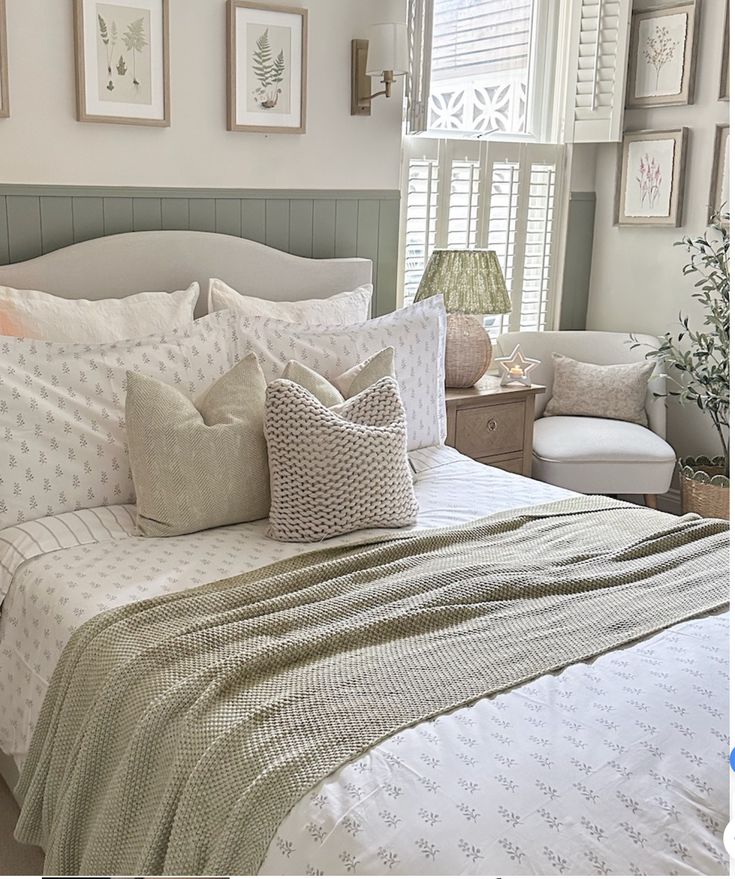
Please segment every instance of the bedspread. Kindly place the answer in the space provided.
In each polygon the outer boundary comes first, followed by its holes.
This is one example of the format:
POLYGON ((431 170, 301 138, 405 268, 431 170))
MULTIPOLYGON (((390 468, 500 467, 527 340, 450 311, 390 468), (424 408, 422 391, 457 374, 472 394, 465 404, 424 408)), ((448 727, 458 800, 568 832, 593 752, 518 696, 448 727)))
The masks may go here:
MULTIPOLYGON (((545 874, 725 874, 728 862, 721 838, 728 814, 728 612, 679 624, 642 641, 554 673, 401 732, 326 778, 295 806, 274 838, 261 871, 272 874, 545 874), (641 836, 628 834, 638 825, 641 836)), ((0 532, 0 595, 7 593, 0 617, 0 747, 22 764, 54 666, 73 631, 97 613, 144 598, 193 587, 314 548, 267 540, 265 522, 248 523, 166 540, 134 537, 134 507, 116 506, 49 517, 0 532)), ((459 524, 490 513, 572 496, 565 490, 474 462, 446 446, 412 452, 421 528, 459 524)))
POLYGON ((691 517, 679 519, 598 499, 576 499, 493 518, 465 528, 430 532, 365 549, 333 549, 194 591, 161 597, 99 615, 73 636, 55 674, 19 789, 27 797, 19 824, 19 838, 48 846, 46 869, 56 872, 250 872, 258 867, 281 820, 318 779, 402 727, 590 656, 724 604, 727 596, 725 524, 691 517))

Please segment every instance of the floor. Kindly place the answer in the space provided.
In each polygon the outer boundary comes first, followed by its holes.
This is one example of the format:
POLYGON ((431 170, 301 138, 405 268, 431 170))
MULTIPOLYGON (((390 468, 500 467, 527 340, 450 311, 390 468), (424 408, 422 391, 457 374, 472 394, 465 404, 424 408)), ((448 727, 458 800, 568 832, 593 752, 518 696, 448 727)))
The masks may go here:
POLYGON ((16 802, 4 781, 0 778, 0 874, 7 875, 41 875, 43 871, 43 852, 38 848, 22 845, 15 841, 13 834, 18 815, 18 808, 16 802))

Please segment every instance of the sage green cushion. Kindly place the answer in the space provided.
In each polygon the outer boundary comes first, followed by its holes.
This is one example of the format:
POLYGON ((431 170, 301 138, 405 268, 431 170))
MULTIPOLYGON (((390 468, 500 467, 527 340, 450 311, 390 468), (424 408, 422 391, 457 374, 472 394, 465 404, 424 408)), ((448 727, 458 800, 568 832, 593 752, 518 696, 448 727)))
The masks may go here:
POLYGON ((127 372, 126 417, 130 460, 137 501, 137 524, 141 534, 150 537, 166 537, 195 532, 214 527, 264 518, 268 516, 270 501, 267 449, 263 430, 263 417, 266 383, 255 354, 250 354, 217 381, 196 404, 176 388, 144 375, 127 372))
POLYGON ((386 347, 343 373, 330 379, 301 363, 295 360, 288 361, 281 378, 291 381, 303 387, 316 397, 325 407, 333 407, 358 394, 381 379, 387 377, 395 379, 395 353, 393 347, 386 347))

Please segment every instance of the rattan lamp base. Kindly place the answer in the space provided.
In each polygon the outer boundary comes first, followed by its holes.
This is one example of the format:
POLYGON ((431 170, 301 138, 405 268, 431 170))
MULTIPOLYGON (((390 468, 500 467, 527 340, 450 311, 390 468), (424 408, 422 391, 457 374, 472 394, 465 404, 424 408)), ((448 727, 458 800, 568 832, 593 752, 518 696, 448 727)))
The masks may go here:
POLYGON ((447 316, 447 329, 445 375, 445 386, 452 388, 465 388, 473 386, 488 370, 492 357, 492 346, 487 333, 478 319, 468 315, 450 312, 447 316))

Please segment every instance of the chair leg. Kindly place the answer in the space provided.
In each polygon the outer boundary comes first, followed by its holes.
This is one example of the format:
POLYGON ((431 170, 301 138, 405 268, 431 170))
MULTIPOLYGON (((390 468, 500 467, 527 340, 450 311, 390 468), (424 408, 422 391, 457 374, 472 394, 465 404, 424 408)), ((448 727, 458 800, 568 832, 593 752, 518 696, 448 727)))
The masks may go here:
POLYGON ((654 494, 645 494, 644 499, 646 506, 653 509, 657 509, 657 496, 654 494))

